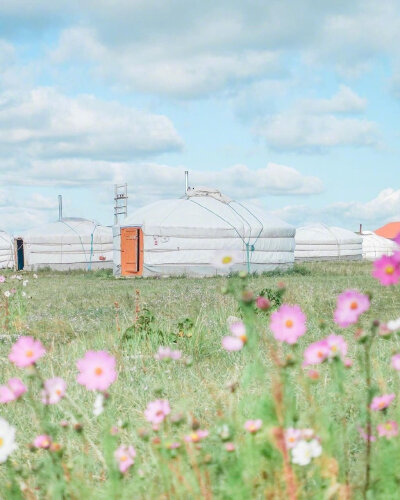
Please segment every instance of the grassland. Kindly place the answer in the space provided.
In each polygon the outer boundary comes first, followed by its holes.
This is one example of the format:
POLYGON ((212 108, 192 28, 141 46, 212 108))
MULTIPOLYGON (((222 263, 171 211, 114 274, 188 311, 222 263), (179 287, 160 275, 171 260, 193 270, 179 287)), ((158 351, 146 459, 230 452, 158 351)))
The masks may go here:
MULTIPOLYGON (((145 499, 200 498, 286 498, 281 457, 273 444, 272 433, 278 417, 274 408, 273 381, 280 373, 270 354, 271 342, 267 318, 259 315, 254 320, 261 339, 258 350, 263 370, 249 371, 252 361, 245 352, 227 353, 221 349, 221 338, 227 331, 226 318, 238 314, 238 304, 231 295, 222 295, 221 290, 227 278, 190 279, 185 278, 117 280, 106 273, 64 273, 40 272, 36 280, 28 273, 27 297, 11 300, 7 319, 3 302, 0 319, 2 330, 0 340, 1 383, 22 373, 7 360, 11 345, 19 334, 29 334, 41 340, 48 352, 39 365, 42 377, 61 375, 68 383, 68 398, 49 410, 47 417, 53 426, 57 441, 63 445, 63 492, 57 488, 50 460, 43 451, 32 452, 28 445, 40 430, 40 421, 34 403, 27 399, 0 407, 0 414, 17 428, 18 449, 13 455, 8 466, 0 465, 0 491, 4 498, 73 498, 80 499, 141 498, 145 499), (169 439, 180 439, 194 425, 211 431, 200 450, 184 449, 173 454, 154 443, 152 431, 144 440, 142 428, 148 428, 142 415, 147 403, 160 397, 168 399, 174 412, 183 414, 183 423, 162 430, 169 439), (110 351, 118 360, 119 379, 111 388, 105 412, 97 418, 92 415, 94 395, 76 384, 76 361, 89 349, 110 351), (119 442, 135 445, 137 460, 129 475, 122 480, 109 470, 112 451, 119 442), (183 351, 187 363, 161 363, 153 359, 159 345, 170 345, 183 351), (237 450, 229 455, 223 448, 218 431, 223 424, 228 424, 237 450), (244 436, 243 423, 246 418, 263 418, 263 430, 256 437, 244 436), (83 424, 83 433, 57 425, 62 419, 83 424), (117 436, 110 436, 111 425, 121 428, 117 436), (22 491, 12 490, 10 475, 22 491)), ((353 367, 336 376, 329 365, 321 367, 318 382, 306 377, 299 366, 285 372, 285 424, 314 428, 321 438, 324 454, 310 466, 296 469, 299 498, 363 498, 365 444, 356 430, 364 418, 366 392, 362 362, 363 346, 354 340, 354 329, 340 330, 332 320, 337 295, 345 289, 354 288, 372 295, 372 308, 361 320, 367 326, 375 319, 386 321, 400 316, 400 289, 383 288, 371 276, 371 264, 363 262, 336 263, 304 264, 287 273, 248 277, 247 287, 256 294, 266 288, 274 290, 282 280, 286 286, 285 302, 299 304, 307 316, 308 331, 294 351, 285 348, 278 354, 299 356, 306 345, 333 331, 344 334, 349 345, 349 355, 354 361, 353 367)), ((372 463, 373 498, 397 499, 400 476, 400 446, 397 439, 374 443, 372 463)), ((375 342, 372 351, 373 382, 377 392, 399 392, 398 374, 390 367, 391 353, 400 351, 399 339, 375 342)), ((400 421, 396 406, 388 416, 400 421)), ((10 286, 10 272, 1 290, 10 286)), ((240 277, 233 281, 241 286, 240 277)))

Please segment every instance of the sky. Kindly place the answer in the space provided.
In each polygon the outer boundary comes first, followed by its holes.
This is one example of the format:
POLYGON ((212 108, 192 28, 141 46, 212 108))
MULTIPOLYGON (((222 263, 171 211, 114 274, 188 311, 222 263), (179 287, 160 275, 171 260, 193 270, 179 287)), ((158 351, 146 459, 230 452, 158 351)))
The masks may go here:
POLYGON ((160 198, 183 196, 185 169, 189 171, 189 185, 214 187, 234 199, 256 203, 296 226, 317 222, 358 230, 359 224, 372 231, 387 222, 400 219, 400 0, 246 0, 68 0, 1 0, 0 5, 0 228, 17 233, 58 218, 57 195, 63 195, 64 215, 91 218, 107 225, 113 224, 113 184, 128 182, 128 212, 160 198))

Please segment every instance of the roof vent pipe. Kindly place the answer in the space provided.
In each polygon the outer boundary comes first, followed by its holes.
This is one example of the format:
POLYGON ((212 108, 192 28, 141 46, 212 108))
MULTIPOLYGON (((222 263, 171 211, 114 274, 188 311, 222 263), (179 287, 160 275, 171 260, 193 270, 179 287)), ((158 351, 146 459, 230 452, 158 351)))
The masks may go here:
POLYGON ((362 224, 360 224, 360 230, 359 234, 362 235, 363 234, 362 231, 362 224))
POLYGON ((186 169, 185 174, 185 194, 187 194, 189 188, 188 183, 188 177, 189 173, 186 169))
POLYGON ((59 214, 59 221, 62 221, 63 217, 62 208, 62 195, 58 195, 59 214))

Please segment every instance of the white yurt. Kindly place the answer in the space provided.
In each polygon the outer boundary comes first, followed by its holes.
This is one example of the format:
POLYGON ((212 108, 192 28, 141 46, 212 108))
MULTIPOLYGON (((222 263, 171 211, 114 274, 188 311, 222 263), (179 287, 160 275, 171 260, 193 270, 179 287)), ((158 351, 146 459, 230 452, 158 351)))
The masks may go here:
POLYGON ((385 255, 392 255, 399 248, 397 244, 393 241, 389 239, 382 237, 371 231, 362 231, 361 235, 362 239, 362 246, 363 258, 369 260, 374 260, 379 258, 385 255))
POLYGON ((362 260, 362 238, 357 234, 345 229, 338 227, 332 227, 321 224, 311 224, 296 229, 296 234, 295 261, 341 260, 362 260))
POLYGON ((13 238, 6 232, 0 230, 0 269, 9 268, 14 268, 14 253, 13 238))
POLYGON ((64 270, 77 269, 92 270, 102 268, 112 268, 112 255, 113 251, 112 228, 100 225, 94 221, 81 218, 61 218, 58 221, 42 225, 27 231, 16 239, 18 269, 33 270, 46 267, 56 270, 64 270))
POLYGON ((188 188, 185 196, 179 199, 165 199, 145 206, 133 212, 121 223, 114 227, 114 274, 126 276, 141 275, 145 276, 180 275, 206 276, 229 271, 247 270, 257 272, 289 268, 294 262, 294 242, 295 228, 261 209, 232 200, 215 189, 205 188, 188 188), (216 256, 222 252, 230 252, 235 254, 235 265, 220 271, 215 262, 216 256))

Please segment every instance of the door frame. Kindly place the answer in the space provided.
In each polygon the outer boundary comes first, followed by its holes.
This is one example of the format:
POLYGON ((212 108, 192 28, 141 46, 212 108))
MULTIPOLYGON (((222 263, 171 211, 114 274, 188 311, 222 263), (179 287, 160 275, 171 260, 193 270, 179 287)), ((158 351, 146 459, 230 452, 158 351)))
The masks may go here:
POLYGON ((143 272, 144 250, 144 240, 142 228, 138 226, 126 226, 120 228, 120 241, 121 263, 121 276, 142 276, 143 272), (132 271, 127 272, 123 265, 123 261, 122 257, 124 236, 126 230, 136 230, 138 237, 137 241, 136 254, 137 262, 136 271, 132 272, 132 271))

